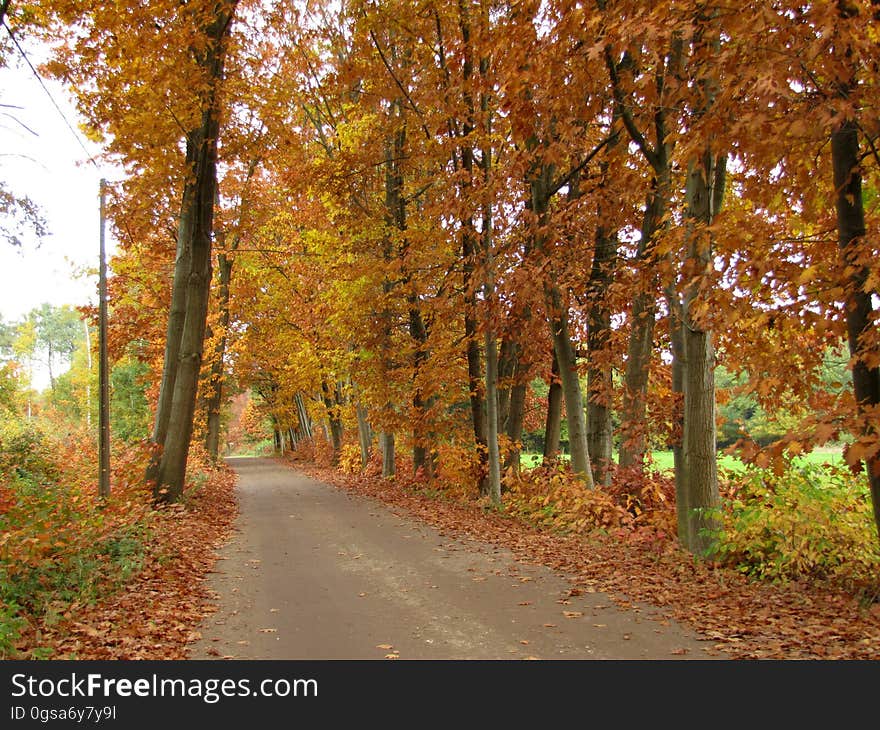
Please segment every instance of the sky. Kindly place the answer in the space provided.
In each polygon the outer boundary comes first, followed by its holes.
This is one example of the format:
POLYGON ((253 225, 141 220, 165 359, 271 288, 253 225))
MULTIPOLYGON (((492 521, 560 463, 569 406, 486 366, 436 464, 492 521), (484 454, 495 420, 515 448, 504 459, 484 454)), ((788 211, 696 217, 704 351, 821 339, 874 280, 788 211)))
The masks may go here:
MULTIPOLYGON (((45 302, 56 306, 96 304, 100 233, 99 190, 101 177, 112 181, 119 172, 106 166, 99 168, 87 160, 100 154, 100 149, 78 132, 79 118, 68 91, 58 82, 43 77, 43 82, 62 111, 62 116, 16 49, 12 46, 0 73, 0 177, 14 195, 28 197, 38 206, 47 224, 49 235, 38 241, 32 236, 23 238, 23 244, 19 249, 0 239, 0 316, 5 323, 20 321, 29 311, 45 302), (78 133, 79 141, 68 127, 65 118, 78 133)), ((22 41, 22 46, 35 68, 46 56, 45 49, 22 41)), ((48 370, 38 366, 33 374, 32 385, 40 390, 48 385, 48 370)), ((109 224, 105 237, 108 259, 116 247, 109 224)))
MULTIPOLYGON (((7 58, 7 66, 0 69, 0 126, 0 177, 15 195, 29 197, 37 204, 48 223, 49 235, 39 243, 32 238, 19 249, 0 240, 0 314, 5 322, 17 320, 40 303, 80 305, 97 302, 97 275, 83 275, 84 268, 97 271, 100 233, 99 188, 101 176, 111 180, 115 171, 109 168, 99 169, 89 162, 87 155, 31 71, 13 48, 7 58)), ((44 82, 71 125, 78 131, 79 118, 64 87, 60 83, 44 78, 44 82)), ((46 52, 32 44, 21 44, 36 67, 46 52)), ((100 149, 79 134, 80 140, 92 156, 99 154, 100 149)), ((108 225, 106 240, 109 257, 115 246, 108 225)))

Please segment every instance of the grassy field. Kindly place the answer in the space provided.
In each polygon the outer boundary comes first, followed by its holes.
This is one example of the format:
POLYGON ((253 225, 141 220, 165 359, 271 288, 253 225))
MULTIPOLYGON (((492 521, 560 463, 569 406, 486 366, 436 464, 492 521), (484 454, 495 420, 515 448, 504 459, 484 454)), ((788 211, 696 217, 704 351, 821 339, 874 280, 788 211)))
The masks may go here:
MULTIPOLYGON (((837 463, 843 460, 841 447, 826 447, 817 449, 810 453, 795 459, 795 463, 812 463, 816 464, 837 463)), ((660 471, 671 471, 673 467, 673 451, 654 451, 651 455, 655 468, 660 471)), ((719 453, 719 466, 729 469, 739 469, 745 466, 739 459, 730 455, 719 453)), ((520 456, 522 465, 530 468, 540 464, 542 458, 540 454, 532 453, 525 453, 520 456)), ((568 454, 562 456, 568 459, 568 454)))

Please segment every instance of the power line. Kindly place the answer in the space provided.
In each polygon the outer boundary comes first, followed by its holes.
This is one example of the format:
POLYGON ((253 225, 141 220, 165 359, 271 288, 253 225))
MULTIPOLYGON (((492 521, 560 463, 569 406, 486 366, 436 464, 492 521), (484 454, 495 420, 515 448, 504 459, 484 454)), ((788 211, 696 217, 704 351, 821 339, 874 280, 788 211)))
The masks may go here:
POLYGON ((58 113, 82 150, 86 155, 89 162, 97 169, 101 169, 84 144, 79 133, 75 129, 45 84, 41 76, 33 65, 10 28, 4 19, 2 23, 14 45, 58 113))

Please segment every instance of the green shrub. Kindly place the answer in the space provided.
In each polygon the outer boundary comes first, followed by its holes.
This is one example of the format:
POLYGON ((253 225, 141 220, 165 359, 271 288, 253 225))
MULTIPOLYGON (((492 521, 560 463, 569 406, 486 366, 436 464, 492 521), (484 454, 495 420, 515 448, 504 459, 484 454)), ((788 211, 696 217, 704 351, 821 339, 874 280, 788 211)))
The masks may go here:
POLYGON ((863 476, 852 474, 845 466, 805 464, 789 467, 782 475, 752 467, 742 471, 730 471, 723 473, 729 490, 722 509, 723 531, 717 536, 717 559, 752 577, 777 581, 804 580, 826 583, 868 596, 876 596, 880 590, 880 555, 869 492, 863 476))

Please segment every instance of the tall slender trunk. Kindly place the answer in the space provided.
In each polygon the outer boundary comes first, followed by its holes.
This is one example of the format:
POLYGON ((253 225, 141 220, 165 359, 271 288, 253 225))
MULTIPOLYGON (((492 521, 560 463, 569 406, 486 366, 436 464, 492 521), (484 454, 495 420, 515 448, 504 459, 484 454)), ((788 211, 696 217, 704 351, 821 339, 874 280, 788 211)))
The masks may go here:
POLYGON ((325 406, 327 419, 329 423, 330 438, 332 449, 332 462, 334 466, 339 463, 343 441, 343 428, 340 411, 341 407, 341 393, 338 385, 331 389, 326 380, 322 380, 322 395, 325 406))
POLYGON ((358 436, 362 468, 366 468, 369 462, 372 445, 372 432, 368 418, 367 410, 359 401, 356 405, 356 413, 358 428, 358 436))
MULTIPOLYGON (((479 491, 486 494, 488 473, 488 447, 485 409, 482 358, 478 336, 477 303, 478 283, 473 279, 478 251, 476 229, 473 215, 464 215, 461 220, 462 236, 462 262, 464 299, 464 322, 468 371, 468 383, 472 422, 477 459, 477 478, 479 491)), ((462 143, 458 145, 463 175, 458 189, 463 204, 469 204, 473 191, 473 180, 475 165, 475 156, 471 138, 477 123, 476 104, 468 86, 474 73, 471 20, 468 0, 457 0, 459 29, 463 46, 462 73, 463 83, 462 98, 465 114, 461 132, 462 143)))
POLYGON ((211 459, 215 461, 219 458, 219 446, 221 426, 221 409, 223 400, 224 361, 228 337, 227 333, 230 320, 229 295, 233 260, 222 252, 218 257, 218 303, 220 315, 218 325, 220 331, 219 340, 212 355, 210 369, 208 376, 206 407, 207 415, 206 438, 206 448, 211 459))
POLYGON ((154 497, 175 502, 183 492, 188 454, 192 434, 198 383, 203 351, 211 276, 211 252, 217 172, 217 143, 220 129, 219 114, 219 87, 222 77, 224 57, 224 44, 235 8, 235 0, 218 4, 215 15, 206 29, 207 45, 200 53, 199 63, 206 75, 207 87, 202 103, 202 119, 197 137, 192 194, 192 228, 189 272, 186 280, 185 311, 166 433, 154 489, 154 497))
POLYGON ((418 308, 418 298, 412 295, 409 299, 409 330, 415 346, 415 353, 413 359, 413 376, 414 384, 412 400, 414 414, 413 435, 413 469, 417 473, 421 468, 429 478, 433 476, 434 464, 430 434, 430 430, 427 426, 426 419, 427 402, 424 397, 421 382, 421 371, 428 359, 427 342, 428 338, 427 331, 421 312, 418 308))
POLYGON ((521 444, 524 424, 525 406, 528 384, 524 382, 518 382, 510 389, 509 406, 506 423, 506 433, 511 444, 507 459, 504 464, 505 469, 512 469, 519 474, 521 458, 521 444))
MULTIPOLYGON (((565 401, 572 469, 576 474, 581 474, 587 487, 593 489, 594 483, 588 448, 583 396, 577 365, 576 351, 572 341, 566 297, 554 279, 553 268, 549 265, 547 277, 544 283, 544 294, 548 315, 551 336, 558 365, 563 397, 565 401)), ((531 193, 530 200, 532 210, 538 220, 538 232, 547 225, 551 184, 554 173, 553 166, 539 161, 529 180, 531 193)), ((546 257, 543 233, 534 233, 532 249, 546 257)))
MULTIPOLYGON (((498 393, 497 389, 498 375, 498 356, 497 343, 491 321, 492 314, 491 309, 487 313, 487 324, 484 331, 484 341, 486 356, 486 395, 487 413, 488 477, 486 483, 486 493, 495 505, 501 503, 501 480, 498 420, 498 393)), ((491 291, 495 283, 487 282, 487 296, 495 296, 491 291)))
MULTIPOLYGON (((865 290, 868 271, 859 254, 866 230, 860 169, 861 158, 858 126, 854 120, 845 120, 832 134, 831 143, 833 175, 835 189, 838 238, 840 256, 849 273, 847 293, 846 319, 849 350, 854 360, 852 372, 854 396, 860 413, 876 407, 880 402, 880 368, 869 365, 865 358, 867 354, 862 338, 875 327, 871 296, 878 293, 865 290)), ((868 484, 871 492, 875 523, 880 537, 880 454, 875 453, 865 460, 868 484)), ((865 424, 865 434, 876 433, 877 425, 865 424)), ((841 93, 849 95, 849 86, 843 84, 841 93)))
MULTIPOLYGON (((493 149, 488 143, 482 147, 480 167, 482 174, 483 191, 481 239, 484 274, 485 314, 484 342, 486 354, 486 429, 488 452, 488 467, 487 492, 494 505, 501 505, 501 470, 499 444, 498 401, 497 383, 498 371, 498 355, 495 328, 496 304, 493 224, 494 220, 491 191, 493 168, 493 149)), ((492 113, 489 106, 488 77, 490 60, 488 56, 482 55, 479 62, 480 76, 484 83, 480 101, 480 108, 483 130, 487 139, 492 131, 492 113)), ((480 0, 482 34, 487 37, 489 30, 489 12, 487 0, 480 0)))
POLYGON ((653 254, 654 239, 666 210, 666 200, 668 176, 663 180, 655 180, 654 187, 647 200, 641 228, 641 235, 637 250, 637 262, 641 269, 642 280, 633 298, 631 313, 631 324, 624 377, 619 464, 623 467, 643 464, 646 447, 646 425, 647 393, 656 314, 656 292, 658 283, 653 254))
POLYGON ((159 473, 159 467, 167 433, 178 365, 180 346, 187 306, 187 280, 190 271, 195 189, 195 164, 196 152, 200 148, 199 133, 197 129, 186 136, 186 178, 184 184, 178 223, 177 243, 170 304, 166 333, 163 369, 151 441, 155 447, 146 472, 146 482, 154 485, 159 473))
POLYGON ((499 356, 498 374, 499 382, 499 427, 508 437, 510 444, 503 466, 506 470, 511 468, 519 472, 525 401, 528 385, 523 380, 523 364, 521 360, 522 348, 513 336, 509 336, 502 340, 499 356))
POLYGON ((551 332, 562 384, 562 393, 565 401, 572 469, 575 473, 582 475, 587 488, 593 489, 594 482, 587 444, 586 424, 582 394, 577 367, 576 353, 570 334, 567 306, 563 301, 557 287, 552 287, 550 294, 554 314, 551 320, 551 332))
POLYGON ((701 282, 712 266, 711 234, 708 230, 722 201, 725 173, 725 161, 707 148, 700 159, 690 161, 686 188, 687 212, 687 257, 685 269, 689 283, 686 288, 682 311, 683 317, 681 329, 685 354, 682 449, 683 479, 676 479, 676 487, 682 486, 681 494, 677 494, 677 505, 679 540, 690 551, 698 555, 707 554, 714 541, 713 531, 718 528, 717 510, 720 504, 717 476, 714 368, 715 360, 712 334, 694 314, 694 305, 700 298, 701 282))
POLYGON ((587 440, 595 481, 599 484, 610 486, 613 441, 611 397, 612 393, 612 374, 608 349, 608 341, 611 328, 611 315, 604 301, 604 293, 610 281, 617 254, 617 239, 601 223, 596 232, 593 262, 588 283, 588 293, 592 304, 589 311, 587 347, 589 355, 589 366, 587 376, 587 440))
MULTIPOLYGON (((389 228, 395 226, 397 205, 395 195, 397 184, 395 179, 393 142, 387 142, 385 152, 385 221, 389 228)), ((390 379, 394 368, 392 352, 393 313, 386 304, 381 311, 381 320, 383 324, 382 353, 382 366, 386 379, 390 379)), ((383 432, 379 439, 381 447, 383 467, 383 477, 389 478, 394 476, 396 470, 395 455, 395 442, 393 432, 383 432)), ((383 260, 389 269, 394 259, 394 243, 390 235, 386 235, 383 244, 383 260)), ((386 296, 385 301, 389 299, 388 295, 393 291, 395 283, 387 272, 383 281, 383 292, 386 296)), ((388 421, 394 418, 394 403, 389 399, 384 406, 384 420, 388 421)))
POLYGON ((294 397, 300 431, 305 438, 311 439, 313 434, 312 429, 312 425, 301 393, 297 393, 294 397))
POLYGON ((474 265, 475 249, 474 240, 470 232, 466 231, 462 239, 463 245, 465 302, 464 325, 465 330, 468 385, 472 427, 478 460, 479 488, 481 492, 485 491, 485 480, 487 472, 487 436, 484 409, 485 401, 482 374, 482 356, 478 333, 478 324, 476 318, 476 295, 474 291, 474 265))
POLYGON ((548 459, 559 453, 560 447, 562 403, 562 386, 559 377, 559 365, 554 346, 552 356, 551 378, 547 398, 547 408, 544 437, 544 444, 543 457, 548 459))

